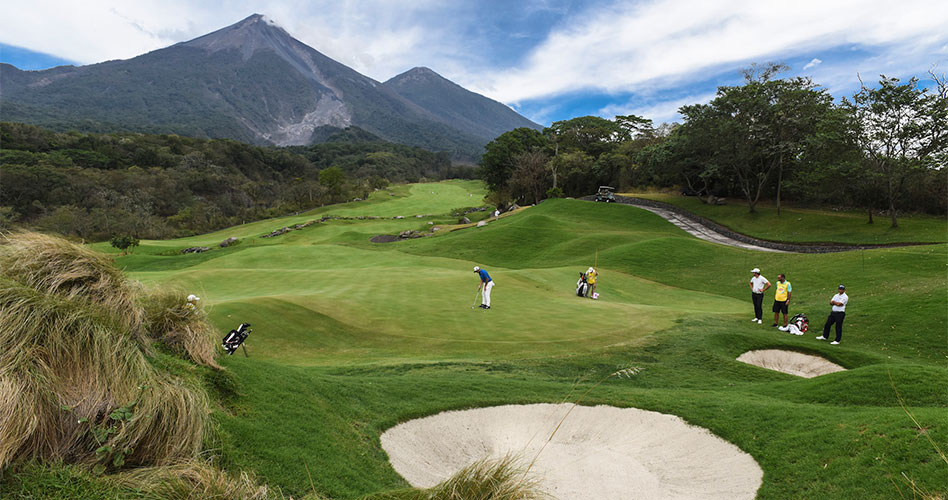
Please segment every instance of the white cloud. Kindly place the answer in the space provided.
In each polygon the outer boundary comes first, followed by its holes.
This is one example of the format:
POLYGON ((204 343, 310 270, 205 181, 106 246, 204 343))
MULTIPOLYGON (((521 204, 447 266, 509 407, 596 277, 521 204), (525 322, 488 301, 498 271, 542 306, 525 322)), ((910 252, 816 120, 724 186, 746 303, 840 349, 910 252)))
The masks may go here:
POLYGON ((31 0, 29 7, 12 5, 14 0, 0 0, 0 42, 58 56, 84 64, 114 59, 126 59, 215 31, 255 13, 264 14, 269 21, 282 27, 293 36, 331 57, 377 79, 386 79, 421 63, 426 54, 446 52, 439 41, 449 39, 453 20, 423 26, 417 19, 420 14, 435 12, 442 6, 443 0, 417 0, 405 5, 379 0, 353 2, 288 0, 274 1, 253 0, 215 3, 180 0, 137 0, 133 2, 117 2, 113 0, 87 0, 83 2, 48 0, 31 0))
MULTIPOLYGON (((491 12, 489 4, 430 0, 395 2, 388 0, 226 0, 212 3, 187 0, 86 0, 80 3, 69 0, 0 0, 0 42, 86 63, 128 58, 212 32, 254 13, 264 14, 303 42, 366 75, 382 81, 414 66, 427 66, 467 88, 508 104, 528 102, 542 109, 533 118, 559 119, 546 102, 566 93, 576 95, 589 90, 602 94, 643 94, 658 86, 666 89, 685 88, 754 62, 797 58, 842 47, 853 47, 855 57, 822 65, 814 58, 805 68, 830 89, 853 81, 857 72, 871 79, 879 74, 924 74, 932 63, 947 63, 948 43, 948 3, 943 0, 801 0, 792 3, 775 0, 622 0, 573 3, 565 0, 543 0, 491 12), (508 33, 501 32, 510 25, 507 18, 481 29, 502 14, 524 20, 508 33), (525 42, 535 39, 542 40, 531 48, 525 42)), ((641 108, 659 118, 668 116, 676 101, 641 108)))
POLYGON ((618 115, 627 115, 631 114, 651 119, 656 126, 662 123, 668 123, 681 120, 678 109, 686 105, 709 103, 717 93, 712 93, 692 95, 672 100, 655 102, 648 104, 619 104, 621 103, 611 104, 600 109, 597 114, 605 118, 611 119, 618 115))
POLYGON ((803 71, 817 66, 821 64, 823 61, 817 58, 813 58, 812 60, 803 67, 803 71))
POLYGON ((584 20, 555 30, 516 67, 493 74, 492 79, 481 83, 479 88, 485 93, 506 102, 547 97, 583 89, 594 89, 607 92, 632 91, 645 82, 660 78, 687 78, 750 61, 789 57, 808 50, 850 44, 883 48, 910 40, 924 40, 931 51, 948 40, 948 3, 940 0, 907 0, 902 2, 847 0, 804 0, 793 3, 755 0, 657 0, 640 4, 621 4, 609 9, 598 9, 574 18, 584 20))

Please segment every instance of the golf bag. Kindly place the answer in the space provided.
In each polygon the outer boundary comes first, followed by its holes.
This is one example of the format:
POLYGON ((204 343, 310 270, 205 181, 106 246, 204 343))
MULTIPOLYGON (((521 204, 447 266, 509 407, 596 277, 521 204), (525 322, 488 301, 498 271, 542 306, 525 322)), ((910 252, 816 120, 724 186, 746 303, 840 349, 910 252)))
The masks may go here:
POLYGON ((228 355, 232 355, 243 343, 252 331, 250 328, 251 325, 247 323, 243 323, 236 329, 231 331, 222 339, 222 348, 227 351, 228 355))
POLYGON ((794 316, 790 319, 788 323, 788 327, 787 331, 792 334, 797 335, 802 335, 808 331, 808 319, 805 314, 799 313, 794 316))
POLYGON ((577 287, 576 292, 577 296, 584 297, 586 296, 588 285, 585 278, 585 274, 581 273, 581 276, 577 283, 577 287))

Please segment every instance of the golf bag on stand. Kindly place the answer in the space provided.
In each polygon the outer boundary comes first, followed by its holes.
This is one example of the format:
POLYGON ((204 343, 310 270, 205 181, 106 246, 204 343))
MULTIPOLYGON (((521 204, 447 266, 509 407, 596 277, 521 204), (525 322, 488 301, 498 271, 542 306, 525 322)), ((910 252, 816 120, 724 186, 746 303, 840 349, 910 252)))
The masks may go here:
MULTIPOLYGON (((250 328, 251 325, 247 323, 243 323, 236 329, 231 331, 222 339, 222 348, 227 351, 228 355, 232 355, 243 343, 252 331, 250 328)), ((244 352, 246 356, 246 348, 244 352)))
POLYGON ((800 313, 793 316, 788 322, 787 331, 792 334, 797 335, 802 335, 808 331, 808 324, 809 324, 807 316, 802 313, 800 313))
POLYGON ((588 287, 588 283, 586 282, 586 278, 584 273, 579 273, 581 274, 580 278, 577 283, 577 287, 576 292, 577 296, 585 297, 588 287))

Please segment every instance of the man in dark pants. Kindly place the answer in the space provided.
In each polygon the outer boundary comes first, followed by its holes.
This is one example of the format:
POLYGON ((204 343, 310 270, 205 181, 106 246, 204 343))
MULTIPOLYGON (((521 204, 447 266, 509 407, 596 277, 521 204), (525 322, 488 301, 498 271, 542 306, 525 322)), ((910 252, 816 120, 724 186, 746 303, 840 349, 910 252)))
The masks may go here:
POLYGON ((751 320, 759 324, 762 323, 762 310, 763 294, 772 285, 767 279, 760 275, 760 269, 755 268, 751 270, 752 276, 749 282, 749 286, 752 292, 752 300, 755 312, 755 317, 751 320))
POLYGON ((830 303, 832 307, 831 312, 824 326, 823 335, 815 337, 819 340, 827 340, 829 334, 830 326, 835 324, 836 337, 834 341, 830 345, 837 345, 840 343, 842 334, 842 326, 845 315, 845 308, 848 301, 848 297, 845 291, 845 286, 841 283, 838 288, 838 293, 832 297, 830 303))

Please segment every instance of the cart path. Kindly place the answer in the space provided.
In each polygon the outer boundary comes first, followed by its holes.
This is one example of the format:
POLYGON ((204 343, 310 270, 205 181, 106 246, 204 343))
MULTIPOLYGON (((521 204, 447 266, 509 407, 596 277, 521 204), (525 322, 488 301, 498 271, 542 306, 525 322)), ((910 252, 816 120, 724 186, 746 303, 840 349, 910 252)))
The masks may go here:
POLYGON ((657 214, 688 233, 700 239, 715 243, 752 250, 779 253, 794 253, 790 251, 766 247, 744 242, 731 238, 704 225, 695 220, 681 216, 667 209, 641 205, 636 205, 637 207, 651 212, 657 214))
MULTIPOLYGON (((670 204, 648 199, 615 195, 616 202, 631 205, 655 213, 693 236, 707 241, 744 249, 777 253, 827 253, 867 249, 937 244, 939 243, 898 243, 851 245, 834 243, 830 244, 799 244, 761 240, 734 231, 715 222, 670 204)), ((580 199, 594 202, 595 196, 588 196, 580 199)))

